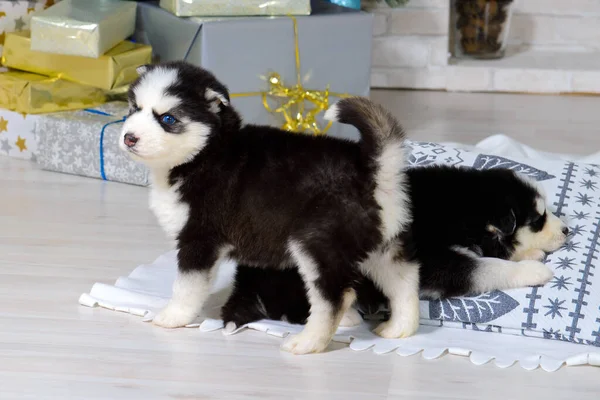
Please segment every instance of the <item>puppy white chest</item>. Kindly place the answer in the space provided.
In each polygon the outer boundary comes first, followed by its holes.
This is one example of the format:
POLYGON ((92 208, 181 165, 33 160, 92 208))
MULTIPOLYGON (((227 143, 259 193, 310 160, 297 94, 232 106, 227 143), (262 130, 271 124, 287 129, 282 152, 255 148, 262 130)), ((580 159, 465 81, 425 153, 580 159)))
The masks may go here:
POLYGON ((154 213, 157 218, 160 225, 167 235, 172 239, 176 239, 181 230, 188 221, 189 213, 189 205, 181 201, 181 198, 178 192, 179 184, 168 187, 163 185, 155 185, 151 190, 149 202, 150 208, 154 213))

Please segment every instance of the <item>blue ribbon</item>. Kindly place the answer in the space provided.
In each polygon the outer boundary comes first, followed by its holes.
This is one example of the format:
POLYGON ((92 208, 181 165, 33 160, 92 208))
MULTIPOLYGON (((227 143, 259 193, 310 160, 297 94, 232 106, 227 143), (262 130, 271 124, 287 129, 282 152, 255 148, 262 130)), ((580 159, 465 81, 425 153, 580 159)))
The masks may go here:
MULTIPOLYGON (((109 122, 103 125, 101 129, 99 141, 99 148, 100 168, 100 172, 102 180, 107 180, 105 172, 104 152, 104 148, 103 144, 105 131, 107 127, 114 124, 121 123, 125 121, 127 117, 125 115, 122 119, 114 121, 109 122)), ((84 111, 94 114, 106 116, 112 116, 114 115, 99 110, 91 109, 85 109, 84 111)))

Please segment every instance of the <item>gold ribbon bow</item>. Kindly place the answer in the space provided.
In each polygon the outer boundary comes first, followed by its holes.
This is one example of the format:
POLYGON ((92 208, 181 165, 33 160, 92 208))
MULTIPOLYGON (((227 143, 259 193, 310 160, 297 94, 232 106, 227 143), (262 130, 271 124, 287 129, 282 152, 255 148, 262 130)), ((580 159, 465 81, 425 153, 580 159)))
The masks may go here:
POLYGON ((313 90, 305 88, 302 84, 300 73, 300 55, 298 41, 298 32, 297 21, 295 17, 289 16, 293 20, 296 72, 296 84, 292 86, 286 86, 281 77, 277 72, 270 73, 267 78, 269 89, 261 92, 236 93, 231 94, 231 98, 255 96, 262 96, 263 105, 268 112, 275 113, 281 113, 285 121, 281 128, 293 132, 309 132, 314 135, 325 134, 332 125, 331 121, 322 129, 317 122, 317 115, 329 108, 329 97, 332 96, 341 98, 350 97, 350 94, 329 92, 329 85, 323 90, 313 90), (279 100, 279 106, 271 107, 268 101, 270 97, 279 100))

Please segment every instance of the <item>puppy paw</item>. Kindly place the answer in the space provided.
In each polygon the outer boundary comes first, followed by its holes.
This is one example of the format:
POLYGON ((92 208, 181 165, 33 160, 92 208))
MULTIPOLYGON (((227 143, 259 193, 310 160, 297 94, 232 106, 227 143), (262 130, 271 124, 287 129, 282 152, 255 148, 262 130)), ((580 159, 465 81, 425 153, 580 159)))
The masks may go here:
POLYGON ((234 322, 231 321, 226 323, 223 329, 223 333, 226 335, 229 335, 234 333, 238 328, 235 322, 234 322))
POLYGON ((296 335, 292 335, 287 338, 280 348, 283 350, 298 355, 315 353, 319 353, 325 350, 330 342, 330 338, 314 333, 303 331, 296 335))
POLYGON ((538 261, 529 260, 525 260, 518 263, 520 267, 516 279, 520 287, 521 286, 542 286, 549 282, 554 275, 552 270, 544 264, 538 261))
POLYGON ((546 254, 543 250, 539 249, 531 249, 522 253, 520 257, 521 260, 527 260, 540 261, 544 259, 546 255, 546 254))
POLYGON ((166 328, 174 328, 183 327, 193 322, 196 317, 195 313, 170 304, 165 308, 153 319, 152 323, 155 325, 166 328))
POLYGON ((340 322, 339 326, 344 327, 352 327, 360 325, 363 320, 359 312, 354 308, 349 308, 343 316, 340 322))
POLYGON ((407 338, 413 335, 417 332, 419 324, 418 318, 415 320, 410 320, 404 323, 390 320, 383 322, 377 326, 373 332, 378 335, 384 338, 391 339, 407 338))

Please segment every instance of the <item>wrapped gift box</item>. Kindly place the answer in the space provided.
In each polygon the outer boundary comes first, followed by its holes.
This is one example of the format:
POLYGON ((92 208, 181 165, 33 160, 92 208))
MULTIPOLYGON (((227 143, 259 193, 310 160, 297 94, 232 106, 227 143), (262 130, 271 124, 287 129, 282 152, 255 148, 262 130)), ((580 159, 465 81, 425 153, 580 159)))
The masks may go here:
POLYGON ((107 90, 111 90, 130 83, 137 78, 136 67, 151 62, 152 50, 150 46, 124 41, 115 46, 104 55, 98 58, 64 55, 36 51, 30 50, 31 42, 28 31, 8 34, 5 41, 4 53, 2 57, 2 63, 7 67, 53 77, 58 77, 62 79, 107 90))
POLYGON ((35 0, 31 1, 23 0, 0 0, 0 55, 2 55, 3 47, 6 34, 13 32, 25 30, 29 29, 32 15, 34 12, 39 11, 55 3, 57 1, 49 0, 35 0))
POLYGON ((37 155, 37 134, 35 131, 35 125, 39 116, 33 115, 29 115, 7 110, 0 109, 0 155, 7 155, 12 157, 36 161, 37 155))
POLYGON ((123 102, 114 102, 92 109, 42 115, 38 118, 35 129, 39 133, 38 150, 38 162, 42 169, 144 186, 148 184, 148 171, 143 165, 133 161, 119 148, 118 143, 125 116, 128 112, 128 105, 123 102))
POLYGON ((308 15, 311 11, 310 0, 273 0, 269 1, 261 0, 246 0, 242 1, 228 0, 160 0, 160 6, 178 16, 249 16, 292 15, 308 15))
POLYGON ((18 71, 0 72, 0 107, 26 114, 36 114, 79 109, 100 105, 106 101, 107 95, 103 90, 59 79, 18 71))
POLYGON ((59 3, 33 16, 31 24, 31 49, 37 51, 97 58, 104 54, 110 49, 131 35, 134 30, 136 14, 136 2, 113 0, 64 0, 59 3))
MULTIPOLYGON (((296 86, 299 73, 303 88, 324 91, 329 87, 329 91, 344 94, 365 96, 369 95, 372 30, 372 15, 358 11, 340 7, 324 1, 312 2, 313 15, 297 17, 297 37, 294 33, 294 18, 280 17, 179 18, 160 8, 154 3, 139 3, 135 41, 151 44, 154 54, 161 61, 184 59, 210 70, 227 86, 232 94, 232 103, 240 111, 246 122, 282 126, 284 122, 281 113, 267 111, 263 104, 261 93, 272 88, 265 78, 276 72, 287 87, 296 86), (300 71, 296 67, 296 37, 298 41, 298 53, 300 61, 300 71)), ((352 127, 336 123, 327 133, 334 136, 357 138, 359 133, 352 127)), ((284 99, 268 96, 272 108, 276 108, 284 99)), ((321 119, 322 113, 318 113, 319 127, 327 126, 321 119)), ((329 96, 330 104, 338 99, 333 96, 329 96)))

